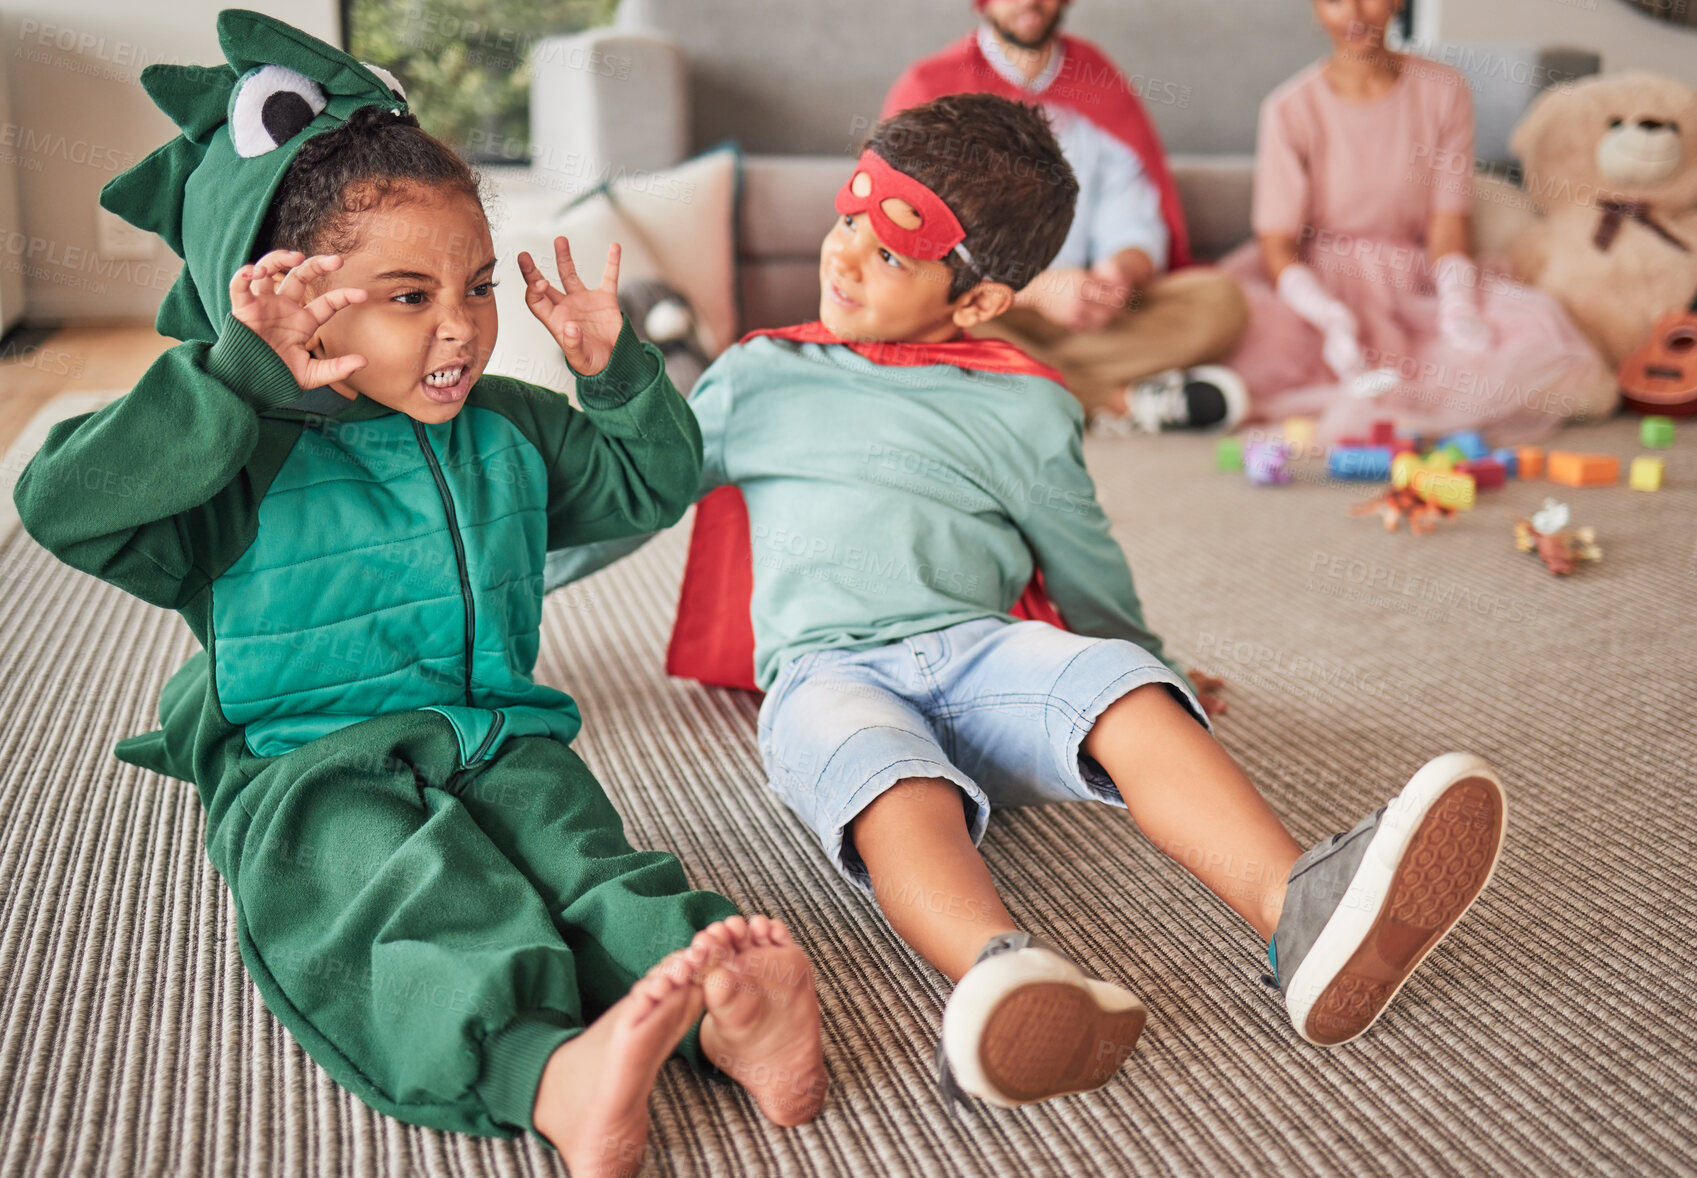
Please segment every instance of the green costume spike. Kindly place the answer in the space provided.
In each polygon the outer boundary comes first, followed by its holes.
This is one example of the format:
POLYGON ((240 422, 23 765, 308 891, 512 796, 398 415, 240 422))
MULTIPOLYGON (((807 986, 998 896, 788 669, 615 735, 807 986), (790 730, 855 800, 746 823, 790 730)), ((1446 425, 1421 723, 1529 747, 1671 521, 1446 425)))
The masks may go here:
POLYGON ((107 184, 100 196, 102 206, 133 224, 160 235, 187 264, 162 305, 155 324, 162 335, 184 340, 215 341, 229 310, 227 285, 234 272, 257 256, 257 234, 284 173, 306 140, 340 126, 355 109, 375 105, 405 112, 405 97, 377 72, 338 49, 263 14, 229 9, 218 15, 219 40, 229 64, 215 67, 152 65, 142 72, 143 87, 183 134, 107 184), (269 118, 272 110, 256 102, 253 119, 233 123, 246 86, 271 81, 260 72, 280 65, 319 87, 322 108, 297 127, 286 115, 306 109, 305 100, 287 98, 273 105, 281 117, 269 118), (292 132, 256 155, 251 141, 238 148, 237 135, 274 132, 281 125, 292 132))
POLYGON ((186 139, 203 145, 212 131, 226 120, 229 94, 239 76, 229 65, 212 67, 161 64, 146 67, 141 76, 143 87, 156 104, 183 132, 186 139))

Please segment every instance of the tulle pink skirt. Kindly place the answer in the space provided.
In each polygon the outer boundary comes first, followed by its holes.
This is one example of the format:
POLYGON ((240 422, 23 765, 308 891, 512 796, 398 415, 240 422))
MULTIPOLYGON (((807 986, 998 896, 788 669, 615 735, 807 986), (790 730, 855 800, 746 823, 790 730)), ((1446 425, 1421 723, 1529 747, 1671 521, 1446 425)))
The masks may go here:
POLYGON ((1615 380, 1595 351, 1553 297, 1512 281, 1483 262, 1480 267, 1479 308, 1495 339, 1485 352, 1466 352, 1447 345, 1438 332, 1438 301, 1423 249, 1416 244, 1337 239, 1307 261, 1324 287, 1357 316, 1368 367, 1394 369, 1399 381, 1388 391, 1367 399, 1353 397, 1321 359, 1322 335, 1282 302, 1266 279, 1258 245, 1250 241, 1220 263, 1242 285, 1250 307, 1249 326, 1235 353, 1226 361, 1249 385, 1253 420, 1276 422, 1295 415, 1318 417, 1317 440, 1325 443, 1367 432, 1372 421, 1390 419, 1402 430, 1431 435, 1462 429, 1480 429, 1495 446, 1535 442, 1567 419, 1584 416, 1612 403, 1615 380))

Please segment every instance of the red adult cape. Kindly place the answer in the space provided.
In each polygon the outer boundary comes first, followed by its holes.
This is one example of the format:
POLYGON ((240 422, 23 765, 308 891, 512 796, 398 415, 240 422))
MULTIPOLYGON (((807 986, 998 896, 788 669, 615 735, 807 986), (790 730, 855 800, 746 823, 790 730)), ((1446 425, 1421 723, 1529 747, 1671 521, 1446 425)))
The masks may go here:
MULTIPOLYGON (((753 567, 749 517, 742 493, 736 486, 716 488, 698 503, 677 611, 665 666, 670 675, 698 680, 711 685, 758 690, 754 675, 754 635, 751 614, 753 567)), ((953 340, 932 344, 845 341, 816 321, 798 326, 749 333, 741 342, 760 336, 823 344, 843 344, 877 364, 906 367, 939 364, 987 372, 1038 376, 1065 384, 1058 372, 1037 362, 1011 343, 962 335, 953 340)), ((1039 570, 1011 612, 1016 617, 1043 621, 1065 628, 1061 616, 1045 594, 1039 570)))
POLYGON ((1066 57, 1053 83, 1038 96, 1004 79, 982 55, 976 30, 939 53, 914 63, 897 79, 886 98, 881 117, 952 94, 986 92, 1014 100, 1064 107, 1086 118, 1133 149, 1160 194, 1162 215, 1170 235, 1170 270, 1193 263, 1181 204, 1158 134, 1128 79, 1105 54, 1088 42, 1063 34, 1056 35, 1066 57))

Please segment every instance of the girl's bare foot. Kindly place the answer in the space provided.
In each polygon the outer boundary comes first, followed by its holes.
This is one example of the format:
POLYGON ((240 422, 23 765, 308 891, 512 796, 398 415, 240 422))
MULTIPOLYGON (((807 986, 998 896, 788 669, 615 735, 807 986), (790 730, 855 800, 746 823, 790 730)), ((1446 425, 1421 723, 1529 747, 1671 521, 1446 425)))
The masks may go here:
POLYGON ((705 965, 701 976, 707 1011, 700 1028, 704 1055, 751 1093, 764 1115, 776 1124, 792 1127, 813 1119, 822 1107, 827 1085, 820 1040, 820 1019, 811 965, 782 923, 757 914, 747 919, 736 915, 700 931, 692 943, 692 960, 699 963, 705 949, 705 965))
POLYGON ((627 995, 577 1036, 555 1050, 545 1066, 533 1111, 534 1126, 559 1152, 573 1177, 635 1175, 641 1167, 649 1128, 649 1098, 661 1066, 703 1010, 703 994, 682 954, 674 954, 653 968, 627 995))

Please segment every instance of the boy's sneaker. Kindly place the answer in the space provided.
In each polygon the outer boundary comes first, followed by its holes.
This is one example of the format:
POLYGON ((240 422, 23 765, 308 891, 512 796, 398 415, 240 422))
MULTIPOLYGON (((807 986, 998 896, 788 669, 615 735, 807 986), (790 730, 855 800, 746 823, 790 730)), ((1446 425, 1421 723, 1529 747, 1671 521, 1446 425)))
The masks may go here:
POLYGON ((1090 978, 1061 953, 1026 932, 1011 932, 990 939, 945 1006, 937 1058, 940 1087, 951 1102, 967 1094, 1006 1108, 1099 1088, 1108 1081, 1133 1050, 1149 1014, 1139 999, 1125 988, 1090 978))
POLYGON ((1135 428, 1152 434, 1175 429, 1234 429, 1248 412, 1249 400, 1245 384, 1235 372, 1222 366, 1204 366, 1188 369, 1170 369, 1138 382, 1124 393, 1122 413, 1099 412, 1092 421, 1098 432, 1125 434, 1135 428))
POLYGON ((1502 849, 1507 800, 1491 766, 1472 754, 1447 753, 1427 763, 1389 805, 1363 819, 1352 831, 1326 839, 1297 859, 1268 956, 1294 1026, 1303 1039, 1321 1045, 1338 1045, 1359 1036, 1376 1020, 1415 969, 1464 914, 1489 881, 1502 849))

